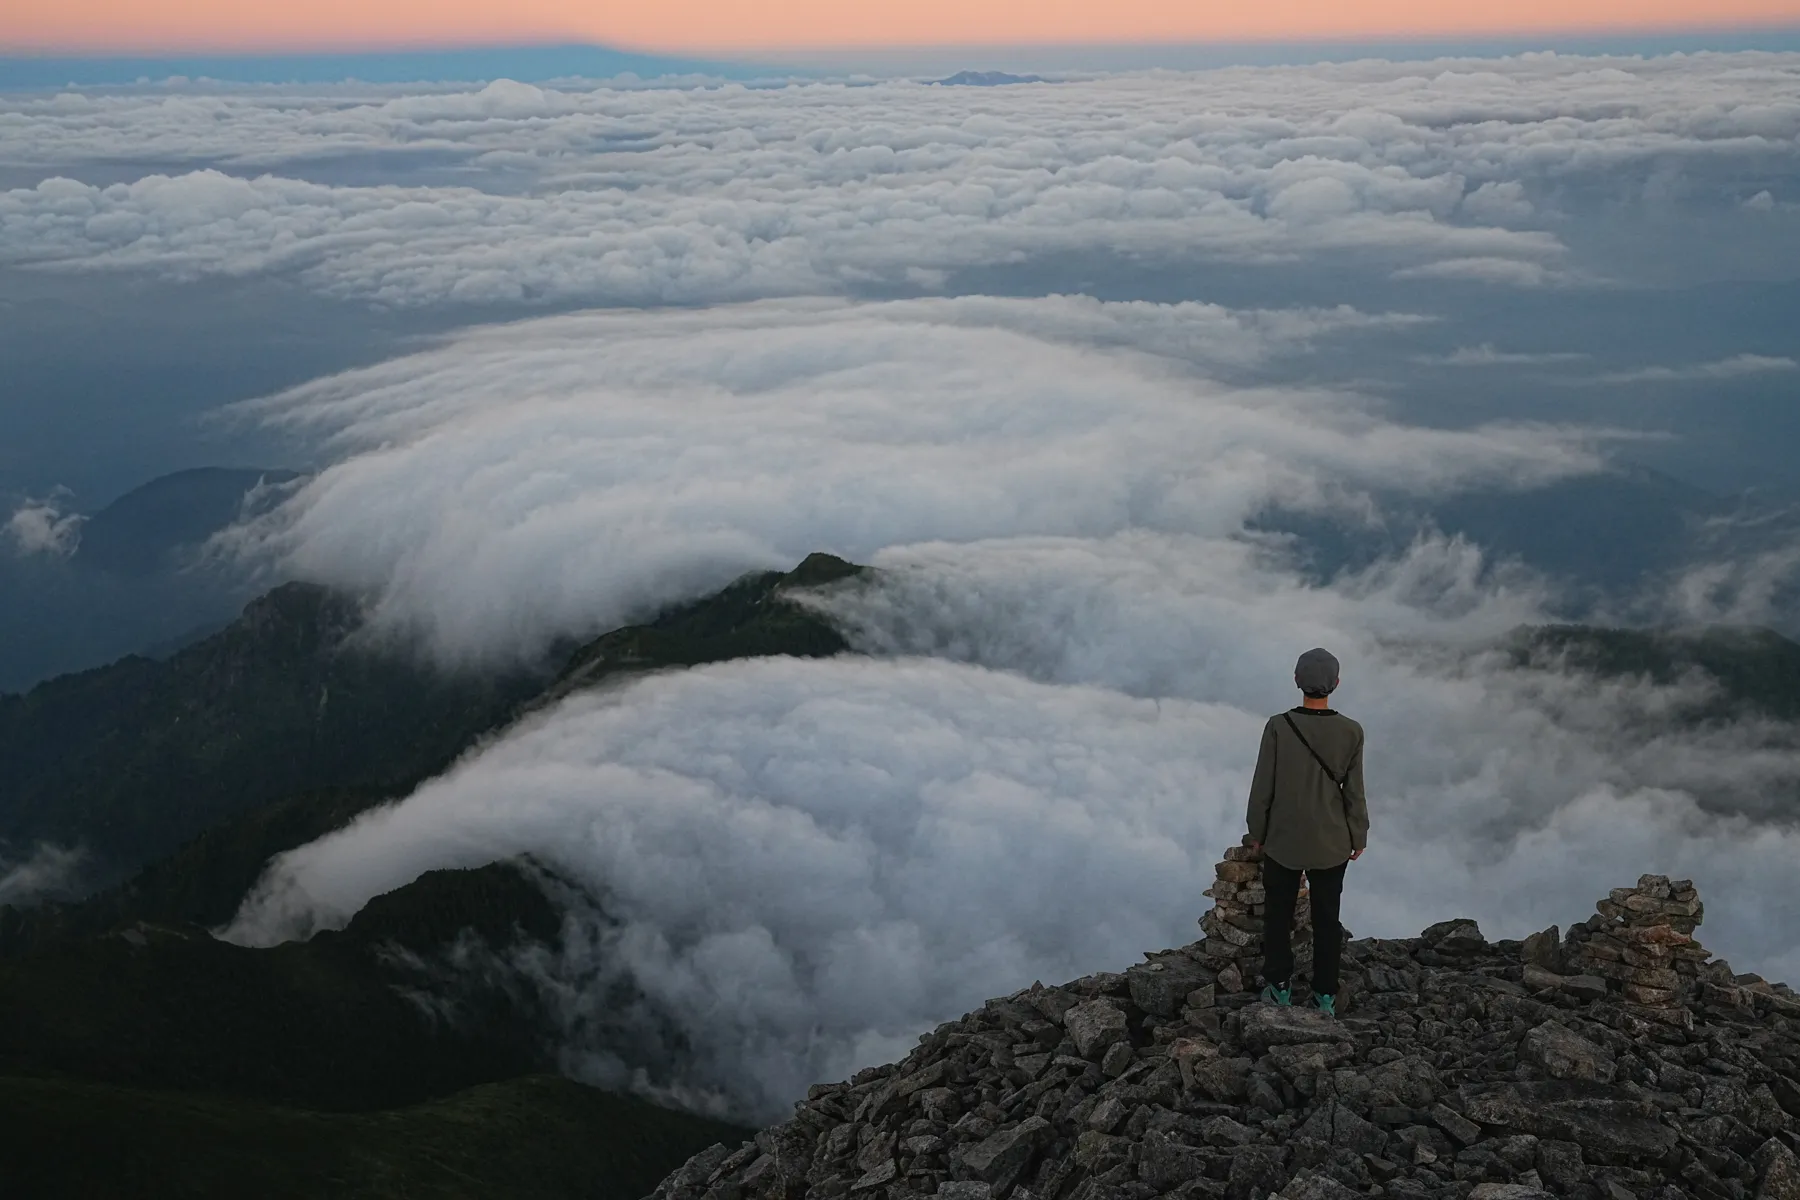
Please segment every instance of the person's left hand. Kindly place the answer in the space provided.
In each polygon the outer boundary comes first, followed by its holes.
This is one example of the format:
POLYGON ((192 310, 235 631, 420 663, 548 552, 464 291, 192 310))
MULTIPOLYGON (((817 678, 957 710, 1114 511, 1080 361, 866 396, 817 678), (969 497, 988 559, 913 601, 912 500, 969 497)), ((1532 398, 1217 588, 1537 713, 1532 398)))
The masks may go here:
POLYGON ((1350 860, 1353 861, 1357 860, 1363 852, 1363 849, 1354 849, 1350 856, 1350 860))

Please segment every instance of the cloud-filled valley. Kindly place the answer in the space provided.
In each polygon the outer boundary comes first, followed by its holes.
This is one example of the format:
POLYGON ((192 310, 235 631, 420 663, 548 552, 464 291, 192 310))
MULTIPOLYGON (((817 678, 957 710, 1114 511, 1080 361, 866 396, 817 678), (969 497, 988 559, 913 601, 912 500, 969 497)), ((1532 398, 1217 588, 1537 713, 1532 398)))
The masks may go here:
MULTIPOLYGON (((1402 936, 1453 909, 1511 937, 1582 915, 1616 881, 1650 868, 1697 878, 1714 906, 1708 943, 1742 967, 1792 974, 1800 952, 1785 921, 1800 752, 1783 726, 1684 726, 1691 688, 1595 684, 1581 675, 1517 671, 1482 648, 1551 611, 1557 582, 1456 539, 1433 538, 1327 586, 1301 577, 1286 539, 1250 526, 1275 501, 1379 519, 1392 495, 1525 490, 1603 470, 1604 430, 1503 424, 1450 433, 1396 423, 1368 396, 1222 382, 1213 376, 1391 328, 1398 319, 1335 310, 1248 314, 1214 307, 965 298, 877 303, 773 302, 676 312, 595 312, 478 330, 438 348, 273 397, 239 413, 320 439, 335 460, 268 519, 236 531, 222 549, 371 595, 375 626, 458 665, 530 655, 554 634, 585 635, 819 548, 876 563, 882 582, 816 600, 871 658, 700 668, 565 702, 401 802, 277 860, 226 936, 259 944, 342 923, 368 899, 428 870, 526 853, 606 898, 605 956, 534 965, 560 996, 582 996, 583 971, 626 971, 699 1050, 679 1075, 649 1083, 738 1111, 775 1112, 805 1081, 870 1062, 1004 986, 1126 965, 1150 946, 1190 941, 1210 858, 1235 838, 1259 718, 1289 701, 1284 678, 1297 647, 1332 645, 1347 663, 1344 702, 1369 727, 1375 842, 1346 903, 1356 931, 1402 936)), ((602 1079, 624 1070, 606 1053, 587 1057, 573 1020, 567 1062, 602 1079)))

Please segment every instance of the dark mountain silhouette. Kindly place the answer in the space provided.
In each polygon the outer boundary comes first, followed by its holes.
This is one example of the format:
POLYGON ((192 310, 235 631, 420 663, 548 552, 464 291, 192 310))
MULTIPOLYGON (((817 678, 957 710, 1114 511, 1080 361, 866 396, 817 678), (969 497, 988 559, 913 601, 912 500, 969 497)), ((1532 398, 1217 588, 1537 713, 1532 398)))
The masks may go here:
POLYGON ((207 540, 240 519, 264 512, 298 476, 292 471, 272 469, 202 468, 160 476, 81 519, 72 554, 20 554, 0 544, 0 692, 22 689, 59 674, 91 668, 132 652, 161 658, 226 625, 249 599, 268 585, 254 583, 246 565, 202 552, 207 540))
POLYGON ((985 87, 1044 82, 1041 77, 1034 75, 1017 75, 999 71, 983 71, 963 70, 943 79, 930 81, 934 84, 944 86, 981 86, 985 87))
POLYGON ((57 1077, 0 1076, 0 1124, 8 1130, 7 1179, 10 1195, 154 1197, 393 1200, 559 1200, 566 1197, 627 1198, 647 1194, 668 1168, 710 1141, 742 1138, 746 1132, 555 1077, 534 1075, 477 1086, 413 1106, 368 1113, 321 1113, 234 1097, 135 1089, 57 1077))
POLYGON ((82 524, 76 559, 82 566, 129 576, 174 569, 182 565, 182 557, 241 518, 270 508, 274 489, 301 477, 291 470, 214 468, 188 469, 163 476, 130 491, 87 518, 82 524))

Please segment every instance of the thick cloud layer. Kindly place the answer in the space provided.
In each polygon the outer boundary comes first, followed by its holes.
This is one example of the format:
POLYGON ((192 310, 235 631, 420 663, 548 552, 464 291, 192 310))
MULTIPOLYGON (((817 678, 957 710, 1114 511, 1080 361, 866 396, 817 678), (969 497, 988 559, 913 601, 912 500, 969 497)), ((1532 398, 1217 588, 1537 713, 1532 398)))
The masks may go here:
POLYGON ((1245 367, 1344 331, 1394 322, 1349 311, 1236 313, 1206 305, 1104 304, 1079 297, 1024 301, 968 298, 868 304, 793 301, 687 313, 592 313, 477 331, 441 349, 308 385, 248 411, 324 439, 340 460, 306 483, 288 503, 240 534, 240 548, 290 572, 377 595, 377 625, 420 637, 450 662, 533 654, 552 638, 609 628, 758 568, 790 565, 814 549, 858 559, 908 542, 1046 535, 1103 536, 1136 527, 1215 536, 1234 532, 1266 503, 1362 505, 1377 487, 1432 495, 1471 486, 1522 487, 1596 467, 1586 433, 1537 427, 1491 426, 1448 433, 1384 421, 1356 396, 1227 386, 1200 373, 1203 366, 1245 367))
POLYGON ((1698 210, 1728 221, 1778 222, 1799 185, 1800 55, 1695 54, 1650 60, 1556 57, 1148 73, 996 89, 936 88, 903 81, 679 90, 552 90, 500 80, 481 90, 404 95, 378 88, 265 89, 6 99, 0 107, 0 162, 43 181, 0 194, 0 262, 68 268, 143 268, 183 278, 264 273, 294 276, 325 293, 392 304, 712 301, 885 287, 937 290, 955 271, 1074 251, 1259 262, 1353 257, 1407 277, 1530 287, 1638 270, 1643 263, 1575 264, 1563 237, 1570 216, 1698 210))

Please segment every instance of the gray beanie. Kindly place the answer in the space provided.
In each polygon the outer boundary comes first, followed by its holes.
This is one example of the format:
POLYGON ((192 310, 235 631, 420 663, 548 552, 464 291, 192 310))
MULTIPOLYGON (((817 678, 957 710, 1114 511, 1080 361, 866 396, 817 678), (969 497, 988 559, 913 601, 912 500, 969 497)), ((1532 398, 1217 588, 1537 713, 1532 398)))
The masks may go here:
POLYGON ((1313 648, 1302 654, 1298 659, 1295 670, 1296 683, 1304 693, 1311 695, 1328 695, 1336 688, 1339 678, 1339 662, 1332 654, 1321 648, 1313 648))

